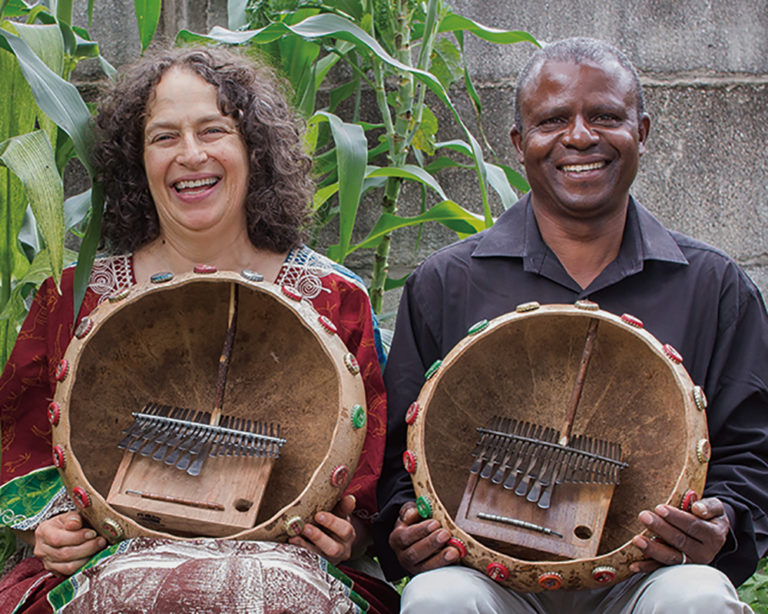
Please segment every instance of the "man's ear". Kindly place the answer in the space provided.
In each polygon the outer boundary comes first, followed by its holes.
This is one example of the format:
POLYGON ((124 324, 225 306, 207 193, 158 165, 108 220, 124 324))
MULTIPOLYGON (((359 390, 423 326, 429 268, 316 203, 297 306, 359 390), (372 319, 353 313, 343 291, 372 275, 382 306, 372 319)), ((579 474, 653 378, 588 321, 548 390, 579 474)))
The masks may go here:
POLYGON ((641 155, 645 153, 646 149, 646 144, 648 136, 650 129, 651 122, 650 117, 647 113, 643 113, 640 117, 638 126, 639 136, 639 145, 638 150, 641 155))
POLYGON ((517 152, 517 158, 520 164, 524 164, 524 158, 522 146, 522 135, 517 125, 514 125, 510 131, 510 137, 515 148, 517 152))

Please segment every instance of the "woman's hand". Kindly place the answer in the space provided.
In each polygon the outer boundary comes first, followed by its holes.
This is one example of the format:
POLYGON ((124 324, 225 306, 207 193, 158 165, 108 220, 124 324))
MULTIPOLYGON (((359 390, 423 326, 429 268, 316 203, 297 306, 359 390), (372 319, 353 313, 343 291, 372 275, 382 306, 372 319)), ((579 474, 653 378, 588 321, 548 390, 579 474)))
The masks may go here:
POLYGON ((320 512, 315 515, 315 521, 317 525, 308 523, 304 527, 301 535, 289 539, 289 543, 306 548, 321 555, 333 564, 336 565, 350 558, 357 533, 351 521, 351 514, 355 507, 356 502, 353 495, 346 495, 341 499, 332 512, 320 512))
POLYGON ((91 529, 83 527, 83 519, 77 511, 71 511, 53 517, 41 523, 34 532, 34 555, 42 561, 45 568, 57 574, 68 576, 73 574, 95 554, 106 546, 106 540, 91 529))

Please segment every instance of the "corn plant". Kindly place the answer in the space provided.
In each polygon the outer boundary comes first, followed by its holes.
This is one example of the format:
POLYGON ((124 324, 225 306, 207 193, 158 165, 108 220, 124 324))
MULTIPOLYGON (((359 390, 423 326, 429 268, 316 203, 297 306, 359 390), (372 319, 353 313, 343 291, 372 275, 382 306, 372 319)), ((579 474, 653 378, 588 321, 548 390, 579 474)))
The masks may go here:
POLYGON ((328 248, 327 255, 341 263, 358 248, 375 250, 373 273, 369 292, 376 313, 381 311, 383 292, 405 282, 388 278, 389 253, 392 233, 401 228, 439 222, 463 237, 493 224, 487 187, 494 189, 505 207, 517 200, 513 188, 527 190, 526 181, 510 168, 486 160, 478 140, 469 129, 448 95, 452 84, 462 82, 478 113, 482 108, 463 59, 465 32, 502 45, 520 42, 538 43, 526 32, 504 31, 490 28, 453 13, 443 0, 420 2, 413 0, 250 0, 246 2, 230 2, 230 29, 214 28, 207 36, 181 31, 176 39, 180 42, 210 41, 259 47, 278 64, 296 91, 295 104, 308 117, 310 147, 314 149, 319 181, 314 204, 319 228, 338 216, 338 242, 328 248), (482 215, 475 214, 448 197, 437 177, 438 170, 461 167, 473 171, 482 198, 482 215), (363 241, 351 243, 362 197, 369 191, 376 194, 379 204, 378 220, 363 241), (404 181, 416 182, 421 189, 421 213, 408 218, 397 214, 404 181), (430 106, 435 104, 443 105, 460 129, 464 138, 443 142, 437 141, 437 115, 430 106), (365 120, 364 93, 372 93, 376 116, 365 120), (326 107, 318 108, 318 93, 328 89, 326 107), (344 101, 351 110, 345 118, 338 109, 344 101), (332 81, 340 74, 350 75, 340 83, 332 81), (330 133, 333 142, 329 145, 323 134, 330 133))
MULTIPOLYGON (((5 364, 26 311, 25 299, 29 299, 42 281, 51 275, 58 284, 63 266, 74 260, 76 255, 63 249, 66 232, 88 220, 82 239, 75 276, 75 311, 76 315, 85 292, 99 238, 103 201, 100 185, 96 181, 90 190, 65 200, 61 175, 69 161, 76 156, 93 180, 94 172, 90 157, 93 140, 90 111, 74 85, 68 81, 79 60, 97 57, 105 73, 111 77, 115 71, 99 53, 98 45, 90 39, 86 30, 72 25, 73 0, 33 4, 20 0, 2 0, 0 7, 0 101, 0 366, 5 364)), ((143 51, 152 39, 159 19, 160 0, 135 0, 143 51)), ((88 1, 88 14, 92 16, 93 0, 88 1)))

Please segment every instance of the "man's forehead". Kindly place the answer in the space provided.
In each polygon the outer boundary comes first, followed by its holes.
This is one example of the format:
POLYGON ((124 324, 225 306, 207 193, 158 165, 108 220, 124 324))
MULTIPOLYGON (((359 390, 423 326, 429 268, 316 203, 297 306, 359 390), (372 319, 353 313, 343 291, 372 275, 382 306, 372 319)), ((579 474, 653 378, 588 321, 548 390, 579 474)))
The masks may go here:
POLYGON ((533 69, 522 89, 522 99, 537 93, 540 89, 545 88, 549 89, 553 87, 566 89, 577 85, 582 76, 582 68, 593 69, 596 73, 600 73, 612 87, 625 92, 634 94, 633 78, 625 68, 614 58, 608 57, 602 60, 580 59, 545 59, 533 69))

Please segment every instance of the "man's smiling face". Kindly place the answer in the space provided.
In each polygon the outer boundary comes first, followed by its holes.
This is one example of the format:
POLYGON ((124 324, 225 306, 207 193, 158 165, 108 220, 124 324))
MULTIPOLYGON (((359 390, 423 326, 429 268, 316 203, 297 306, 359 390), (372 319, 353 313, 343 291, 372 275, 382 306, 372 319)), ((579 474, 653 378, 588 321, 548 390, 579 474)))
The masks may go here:
POLYGON ((647 114, 638 117, 636 94, 632 77, 615 60, 607 60, 599 64, 549 60, 543 63, 527 82, 520 96, 522 134, 517 127, 512 129, 511 136, 531 186, 534 205, 555 216, 585 219, 609 215, 626 206, 630 187, 636 175, 639 157, 643 152, 650 124, 647 114))

